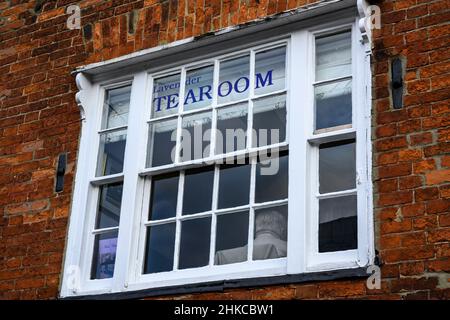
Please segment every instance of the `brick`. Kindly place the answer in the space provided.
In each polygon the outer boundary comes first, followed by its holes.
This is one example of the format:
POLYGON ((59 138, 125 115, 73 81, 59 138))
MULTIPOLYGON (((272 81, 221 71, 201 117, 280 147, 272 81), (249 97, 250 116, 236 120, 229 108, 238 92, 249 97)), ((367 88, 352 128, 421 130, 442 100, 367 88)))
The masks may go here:
POLYGON ((379 178, 388 178, 404 176, 409 175, 412 173, 412 168, 411 164, 407 163, 403 163, 405 164, 400 164, 396 165, 379 167, 378 172, 378 174, 379 178))
POLYGON ((426 183, 429 185, 435 185, 450 182, 450 172, 449 168, 444 170, 437 170, 430 172, 426 174, 426 183))
POLYGON ((450 228, 444 228, 446 229, 441 229, 430 231, 428 234, 428 242, 432 243, 441 242, 448 242, 450 238, 450 228))
POLYGON ((436 164, 434 159, 428 159, 426 160, 414 163, 413 166, 413 172, 416 174, 424 173, 432 170, 436 169, 436 164))
POLYGON ((346 297, 363 295, 366 291, 366 287, 365 282, 338 282, 336 283, 327 283, 319 284, 319 297, 346 297))
POLYGON ((416 189, 415 192, 415 201, 417 202, 430 200, 439 198, 439 189, 436 187, 427 187, 429 188, 416 189))

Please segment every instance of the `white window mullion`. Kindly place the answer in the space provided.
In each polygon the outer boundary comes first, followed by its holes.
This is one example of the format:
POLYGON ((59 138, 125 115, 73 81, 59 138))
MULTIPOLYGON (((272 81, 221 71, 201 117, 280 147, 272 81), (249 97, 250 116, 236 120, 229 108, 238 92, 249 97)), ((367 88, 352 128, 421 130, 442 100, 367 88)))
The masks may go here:
POLYGON ((250 158, 251 171, 250 188, 250 196, 249 203, 250 207, 249 212, 249 220, 248 243, 248 253, 247 260, 252 262, 253 258, 254 232, 255 210, 254 207, 255 199, 256 177, 257 156, 250 158))
POLYGON ((134 232, 140 213, 142 201, 141 192, 145 182, 139 177, 138 173, 142 166, 140 161, 133 161, 133 159, 144 159, 145 149, 141 147, 145 142, 146 124, 142 120, 142 107, 147 105, 147 72, 139 72, 134 78, 131 90, 130 102, 128 122, 127 141, 125 149, 123 173, 124 174, 122 200, 116 256, 114 275, 114 286, 113 290, 122 291, 128 286, 132 265, 134 265, 133 252, 133 244, 138 242, 138 233, 134 232))
POLYGON ((310 45, 309 35, 307 31, 301 31, 292 34, 291 45, 287 47, 290 65, 287 82, 289 87, 288 94, 288 101, 290 101, 288 122, 289 134, 289 181, 288 191, 289 197, 288 210, 289 214, 288 219, 288 248, 287 256, 288 260, 287 273, 292 274, 299 273, 305 271, 305 257, 307 248, 306 223, 306 199, 308 180, 306 176, 308 172, 307 167, 307 152, 308 147, 306 139, 308 134, 312 129, 313 112, 310 107, 313 103, 311 93, 308 89, 311 82, 311 69, 310 65, 311 57, 308 49, 310 45))
POLYGON ((179 256, 181 236, 181 231, 182 225, 181 221, 182 213, 182 206, 184 191, 184 182, 185 172, 181 171, 179 176, 178 187, 177 203, 176 210, 176 229, 175 233, 174 256, 174 265, 173 270, 178 270, 179 256))
POLYGON ((211 132, 210 151, 210 157, 214 157, 216 150, 216 139, 217 117, 217 108, 218 94, 218 90, 219 80, 220 64, 219 60, 215 59, 214 63, 213 81, 212 112, 211 132))
POLYGON ((255 51, 251 50, 250 54, 249 79, 249 91, 248 110, 247 133, 247 148, 252 148, 253 146, 253 138, 257 138, 253 136, 253 103, 255 83, 255 51))
POLYGON ((210 266, 214 265, 215 251, 216 236, 217 222, 217 211, 219 182, 219 178, 220 174, 219 169, 219 165, 215 165, 214 170, 213 190, 212 209, 211 233, 210 244, 210 259, 209 264, 210 266))

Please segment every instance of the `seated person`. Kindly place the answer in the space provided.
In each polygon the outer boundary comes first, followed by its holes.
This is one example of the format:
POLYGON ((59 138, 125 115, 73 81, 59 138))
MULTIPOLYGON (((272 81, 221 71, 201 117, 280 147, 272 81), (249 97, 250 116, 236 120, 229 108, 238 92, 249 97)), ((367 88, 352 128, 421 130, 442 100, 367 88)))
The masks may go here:
MULTIPOLYGON (((285 216, 273 208, 270 208, 255 214, 255 230, 253 246, 253 260, 260 260, 286 257, 287 253, 287 225, 285 216)), ((247 244, 246 246, 241 247, 218 251, 215 256, 215 264, 218 265, 247 261, 247 244)))

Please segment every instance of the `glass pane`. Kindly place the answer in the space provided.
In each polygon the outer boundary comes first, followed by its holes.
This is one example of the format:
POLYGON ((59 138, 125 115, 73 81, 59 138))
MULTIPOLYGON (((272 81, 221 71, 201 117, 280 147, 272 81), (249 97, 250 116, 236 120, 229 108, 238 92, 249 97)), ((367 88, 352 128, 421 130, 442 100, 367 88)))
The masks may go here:
POLYGON ((102 126, 103 129, 116 127, 123 126, 127 125, 129 109, 131 90, 131 86, 127 86, 125 87, 117 88, 115 89, 107 90, 105 94, 105 99, 103 115, 102 126))
POLYGON ((218 91, 218 102, 219 104, 247 98, 249 93, 249 68, 250 56, 245 56, 234 59, 220 62, 219 84, 218 91))
POLYGON ((260 52, 257 53, 255 57, 255 94, 259 95, 283 89, 285 88, 285 72, 286 50, 285 46, 280 48, 272 49, 260 52))
POLYGON ((326 252, 348 250, 357 248, 357 199, 356 195, 319 200, 319 252, 326 252))
POLYGON ((112 232, 101 234, 95 236, 94 245, 94 250, 92 264, 91 275, 91 279, 99 279, 112 278, 114 274, 118 233, 118 231, 112 231, 112 232))
POLYGON ((144 272, 146 274, 173 270, 174 247, 175 241, 175 237, 176 223, 168 223, 170 224, 165 224, 153 226, 147 228, 148 232, 147 236, 146 253, 144 272))
POLYGON ((176 137, 177 123, 177 119, 163 121, 151 123, 149 127, 149 148, 147 164, 148 167, 155 167, 170 164, 174 162, 175 158, 176 137))
POLYGON ((96 175, 99 176, 109 175, 123 172, 124 155, 125 151, 126 139, 126 130, 117 131, 106 133, 100 135, 100 143, 98 160, 97 171, 96 175))
POLYGON ((215 257, 215 265, 221 265, 240 262, 247 260, 247 250, 249 217, 248 212, 243 212, 219 215, 217 219, 215 257))
POLYGON ((316 81, 318 81, 336 78, 344 76, 348 76, 352 74, 351 67, 352 60, 351 57, 351 32, 346 32, 330 36, 324 37, 316 39, 316 81))
POLYGON ((213 79, 214 67, 212 66, 205 67, 193 70, 187 72, 186 77, 186 86, 185 91, 184 110, 186 111, 206 107, 211 105, 213 92, 212 90, 213 84, 213 79))
POLYGON ((256 260, 272 259, 277 258, 286 257, 287 253, 287 223, 288 215, 287 217, 288 208, 286 204, 285 206, 274 207, 255 210, 255 225, 254 234, 253 255, 253 259, 256 260))
POLYGON ((173 114, 178 112, 179 97, 180 77, 180 73, 175 75, 167 76, 168 77, 159 78, 154 80, 153 89, 153 96, 151 117, 156 118, 173 114))
POLYGON ((226 208, 249 204, 250 182, 251 165, 246 164, 244 165, 222 165, 220 168, 219 189, 218 208, 226 208))
POLYGON ((184 182, 183 209, 183 215, 210 211, 212 207, 212 198, 214 175, 214 167, 208 167, 210 168, 193 169, 186 171, 184 182))
POLYGON ((253 147, 262 146, 279 143, 285 141, 286 137, 286 95, 280 95, 278 96, 270 97, 254 101, 253 113, 254 111, 253 120, 253 147))
POLYGON ((183 117, 183 130, 181 134, 182 138, 180 158, 181 161, 186 161, 208 157, 210 153, 211 122, 212 112, 207 112, 183 117))
POLYGON ((355 140, 345 141, 324 144, 319 147, 319 191, 321 194, 351 189, 356 188, 356 159, 355 140))
POLYGON ((159 220, 174 217, 176 214, 177 199, 178 191, 178 184, 179 178, 178 173, 175 174, 165 175, 152 178, 151 194, 150 207, 150 211, 149 220, 159 220))
POLYGON ((234 106, 222 108, 218 110, 217 120, 216 141, 216 154, 228 153, 246 148, 247 137, 246 133, 247 129, 247 113, 248 111, 247 104, 239 104, 234 106))
POLYGON ((182 223, 180 243, 179 264, 179 269, 199 267, 208 265, 209 261, 211 228, 211 216, 206 218, 202 218, 184 221, 182 223))
POLYGON ((316 129, 328 128, 352 123, 352 83, 350 79, 345 81, 337 82, 325 85, 317 86, 315 89, 316 123, 316 129))
POLYGON ((123 182, 112 184, 100 186, 99 197, 99 201, 97 217, 96 222, 96 229, 102 229, 111 227, 115 227, 119 226, 122 195, 123 187, 123 182))
POLYGON ((265 157, 257 163, 256 174, 255 199, 255 203, 261 203, 269 201, 288 199, 288 154, 278 157, 265 157))

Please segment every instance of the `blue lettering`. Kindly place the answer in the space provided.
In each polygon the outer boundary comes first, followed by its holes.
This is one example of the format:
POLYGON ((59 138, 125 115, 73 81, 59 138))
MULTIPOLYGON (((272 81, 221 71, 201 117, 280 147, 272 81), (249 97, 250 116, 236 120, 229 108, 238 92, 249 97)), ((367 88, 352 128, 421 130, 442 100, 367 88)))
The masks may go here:
POLYGON ((257 73, 256 76, 256 88, 265 87, 267 82, 268 82, 268 85, 273 85, 272 72, 274 70, 269 70, 266 75, 264 79, 263 78, 261 74, 262 73, 257 73))
POLYGON ((230 81, 226 81, 222 82, 219 86, 218 95, 222 97, 228 96, 231 93, 233 86, 230 81), (228 86, 228 92, 226 94, 222 94, 222 88, 224 84, 227 84, 228 86))
POLYGON ((165 101, 166 97, 164 97, 166 96, 158 97, 153 100, 156 101, 156 112, 161 111, 161 100, 164 99, 165 101))
POLYGON ((190 89, 187 94, 184 102, 185 105, 190 104, 189 99, 193 100, 192 101, 191 103, 193 103, 197 102, 193 89, 190 89))
POLYGON ((235 82, 234 89, 236 92, 240 93, 244 92, 248 89, 249 85, 249 79, 246 77, 241 77, 235 82), (239 83, 242 79, 243 80, 245 81, 245 85, 243 89, 241 90, 239 90, 239 83))
POLYGON ((204 100, 203 98, 204 94, 210 101, 212 98, 212 97, 210 93, 212 89, 213 88, 209 85, 205 85, 207 86, 202 86, 198 89, 200 89, 200 92, 199 101, 203 101, 204 100), (208 90, 203 90, 206 88, 208 90))
POLYGON ((178 106, 178 100, 177 102, 178 94, 179 93, 174 93, 176 94, 171 94, 167 96, 167 101, 168 99, 167 106, 166 110, 170 109, 175 108, 178 106), (171 104, 175 103, 175 102, 177 103, 171 106, 171 104))

